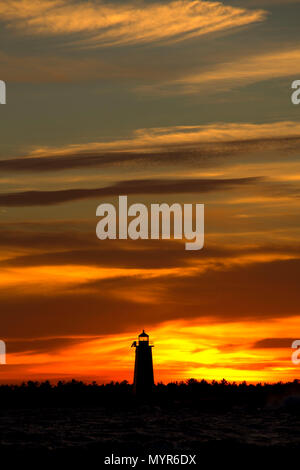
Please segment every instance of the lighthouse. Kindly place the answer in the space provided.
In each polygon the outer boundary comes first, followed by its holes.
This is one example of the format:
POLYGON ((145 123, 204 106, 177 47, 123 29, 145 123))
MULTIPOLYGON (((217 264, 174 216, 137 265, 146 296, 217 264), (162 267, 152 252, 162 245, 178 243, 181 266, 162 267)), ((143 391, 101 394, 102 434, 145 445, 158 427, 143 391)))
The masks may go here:
POLYGON ((154 346, 149 343, 149 336, 144 330, 138 337, 138 341, 134 341, 131 347, 135 347, 135 357, 134 380, 134 391, 137 395, 142 396, 146 396, 150 394, 153 388, 154 382, 153 366, 152 355, 152 347, 154 346))

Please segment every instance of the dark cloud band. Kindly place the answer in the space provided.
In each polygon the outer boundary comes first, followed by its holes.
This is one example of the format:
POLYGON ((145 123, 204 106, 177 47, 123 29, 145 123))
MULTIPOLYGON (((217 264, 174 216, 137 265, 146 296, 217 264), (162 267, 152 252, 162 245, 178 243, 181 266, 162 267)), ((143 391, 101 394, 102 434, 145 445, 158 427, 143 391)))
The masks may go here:
POLYGON ((131 195, 138 194, 166 194, 189 193, 196 193, 200 194, 214 191, 225 190, 245 185, 254 184, 263 179, 258 177, 249 177, 247 178, 223 179, 184 179, 180 180, 168 179, 152 179, 121 181, 103 188, 72 189, 53 191, 29 191, 0 194, 0 206, 11 207, 38 206, 45 206, 58 204, 81 200, 113 196, 117 196, 121 194, 131 195))
POLYGON ((300 146, 300 138, 296 136, 294 137, 277 137, 279 138, 250 139, 222 142, 205 142, 200 144, 169 146, 149 152, 142 151, 114 152, 85 152, 52 155, 37 157, 23 157, 0 160, 0 171, 5 172, 52 172, 85 168, 106 167, 112 167, 116 165, 127 164, 131 163, 136 165, 141 164, 170 164, 172 165, 200 161, 214 167, 215 162, 207 162, 207 158, 222 157, 244 153, 261 151, 284 150, 292 151, 299 150, 300 146))

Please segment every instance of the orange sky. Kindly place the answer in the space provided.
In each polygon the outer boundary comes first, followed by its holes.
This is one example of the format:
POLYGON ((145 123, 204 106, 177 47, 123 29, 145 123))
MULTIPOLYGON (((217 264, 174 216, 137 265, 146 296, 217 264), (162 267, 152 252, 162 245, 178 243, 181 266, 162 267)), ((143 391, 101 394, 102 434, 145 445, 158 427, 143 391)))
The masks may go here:
POLYGON ((292 380, 299 377, 297 366, 291 364, 291 343, 300 337, 299 283, 300 273, 300 107, 292 106, 290 85, 300 73, 299 2, 264 0, 254 3, 247 0, 212 1, 180 0, 149 2, 82 1, 0 0, 1 36, 0 79, 7 81, 7 105, 0 105, 1 131, 0 162, 0 338, 7 342, 7 365, 0 366, 0 383, 30 380, 79 378, 90 381, 132 380, 134 353, 129 346, 144 327, 154 342, 155 379, 164 381, 194 378, 258 381, 292 380), (128 195, 128 203, 200 203, 205 205, 205 241, 203 251, 186 252, 183 241, 167 240, 99 240, 96 236, 96 207, 103 202, 117 204, 119 195, 128 195))
MULTIPOLYGON (((195 319, 191 321, 175 321, 163 323, 151 329, 151 339, 155 342, 153 351, 155 374, 155 380, 164 382, 192 378, 212 380, 226 379, 231 381, 270 382, 292 380, 299 377, 298 367, 291 362, 291 344, 295 328, 300 328, 300 317, 296 319, 276 320, 257 322, 236 322, 211 324, 210 319, 195 319), (282 339, 283 329, 288 337, 282 339), (269 338, 265 338, 267 332, 269 338)), ((136 334, 128 333, 119 335, 109 335, 97 338, 81 337, 73 337, 74 344, 52 353, 43 351, 32 355, 33 351, 8 353, 4 381, 15 380, 16 374, 20 374, 19 380, 28 379, 41 380, 45 379, 56 380, 76 377, 88 381, 95 380, 99 382, 114 380, 133 380, 134 350, 129 347, 136 334)))
MULTIPOLYGON (((300 165, 293 148, 287 161, 270 159, 269 148, 287 144, 283 125, 283 136, 277 142, 261 142, 258 149, 253 149, 250 141, 234 155, 221 162, 213 160, 201 170, 201 158, 195 173, 187 164, 180 170, 172 167, 172 175, 166 176, 167 170, 149 166, 149 174, 155 183, 159 170, 162 194, 151 191, 151 184, 136 186, 136 191, 129 198, 129 202, 205 202, 205 247, 199 252, 185 252, 183 241, 113 240, 99 241, 95 235, 97 198, 93 194, 82 201, 76 200, 58 204, 47 201, 62 180, 44 180, 43 184, 50 184, 47 192, 39 191, 41 182, 33 172, 22 182, 35 188, 36 193, 24 192, 22 197, 11 204, 8 195, 0 195, 9 209, 5 214, 7 221, 1 224, 1 266, 2 338, 7 341, 8 365, 1 367, 1 382, 31 379, 80 377, 86 380, 132 380, 133 356, 129 346, 139 331, 146 327, 156 344, 154 351, 156 380, 177 380, 192 377, 196 378, 259 381, 289 380, 297 377, 298 369, 291 362, 291 345, 299 330, 299 291, 298 286, 300 259, 298 218, 300 203, 296 195, 300 176, 300 165), (199 179, 199 194, 188 184, 191 177, 199 179), (173 194, 180 180, 180 193, 173 194), (22 213, 23 222, 18 223, 18 214, 22 213), (260 162, 252 162, 260 155, 260 162)), ((70 184, 95 185, 87 173, 81 183, 74 169, 70 184)), ((111 176, 107 168, 108 181, 103 187, 122 179, 118 167, 111 176)), ((193 143, 193 166, 197 155, 197 145, 193 143)), ((139 163, 135 162, 135 170, 139 172, 139 163)), ((131 191, 136 183, 130 181, 131 191)), ((166 164, 171 167, 172 157, 166 164)), ((16 173, 14 178, 24 178, 16 173)))

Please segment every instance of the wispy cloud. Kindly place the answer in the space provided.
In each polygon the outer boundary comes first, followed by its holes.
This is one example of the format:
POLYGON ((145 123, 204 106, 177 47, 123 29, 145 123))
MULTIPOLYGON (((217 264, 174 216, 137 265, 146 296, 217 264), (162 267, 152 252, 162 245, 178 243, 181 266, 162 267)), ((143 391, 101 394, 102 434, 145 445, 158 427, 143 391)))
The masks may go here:
POLYGON ((86 144, 74 144, 61 148, 51 148, 47 147, 34 149, 32 155, 37 155, 49 154, 54 155, 71 154, 75 152, 96 151, 124 151, 128 150, 145 151, 151 152, 155 149, 162 149, 166 147, 188 145, 193 145, 203 143, 210 143, 227 142, 248 140, 269 139, 284 137, 300 137, 300 122, 290 121, 280 121, 282 122, 265 123, 261 124, 247 123, 215 123, 202 125, 186 126, 176 126, 156 128, 140 129, 136 130, 131 139, 106 142, 93 142, 86 144))
POLYGON ((131 138, 120 140, 74 144, 61 147, 39 147, 32 150, 26 158, 19 158, 0 160, 0 171, 35 172, 56 171, 77 168, 87 168, 118 165, 122 163, 139 162, 153 164, 158 162, 173 165, 179 162, 198 159, 206 161, 208 157, 216 157, 252 151, 274 150, 299 148, 300 123, 293 121, 278 122, 258 124, 248 123, 214 123, 206 125, 190 126, 178 126, 159 128, 139 129, 134 132, 131 138))
POLYGON ((291 76, 297 76, 300 72, 300 47, 287 50, 271 52, 253 55, 249 57, 243 57, 233 62, 228 62, 216 65, 209 69, 200 70, 192 74, 187 74, 177 79, 165 82, 158 85, 140 87, 140 91, 146 91, 160 93, 177 93, 190 94, 197 93, 204 88, 219 93, 233 88, 276 78, 291 76))
POLYGON ((221 2, 196 0, 190 1, 179 0, 166 3, 126 2, 111 4, 95 0, 89 2, 58 0, 53 1, 29 0, 0 0, 0 19, 5 22, 8 28, 27 34, 49 36, 70 36, 70 40, 74 41, 74 34, 78 34, 76 40, 85 47, 117 46, 127 44, 162 42, 176 42, 217 32, 227 31, 232 29, 264 20, 267 13, 263 10, 249 10, 225 5, 221 2))
POLYGON ((57 204, 73 201, 111 196, 117 196, 120 194, 162 194, 185 193, 196 193, 200 194, 209 192, 229 189, 247 184, 256 183, 260 178, 241 178, 237 179, 184 179, 180 180, 164 179, 121 181, 113 185, 102 188, 74 189, 68 189, 52 191, 29 191, 0 194, 0 206, 39 206, 57 204))

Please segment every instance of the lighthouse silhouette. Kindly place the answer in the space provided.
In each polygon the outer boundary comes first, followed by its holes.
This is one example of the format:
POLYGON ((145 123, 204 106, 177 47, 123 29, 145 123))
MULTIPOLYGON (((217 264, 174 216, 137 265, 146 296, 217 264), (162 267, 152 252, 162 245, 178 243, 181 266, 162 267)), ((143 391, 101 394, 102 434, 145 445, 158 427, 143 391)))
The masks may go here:
POLYGON ((134 384, 133 389, 136 394, 140 396, 147 396, 152 392, 154 384, 153 364, 152 357, 152 347, 154 346, 149 343, 149 336, 144 330, 138 337, 138 341, 134 341, 131 347, 135 347, 135 357, 134 380, 134 384))

